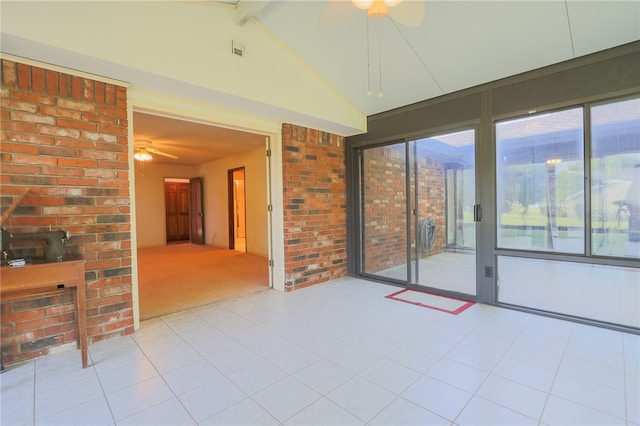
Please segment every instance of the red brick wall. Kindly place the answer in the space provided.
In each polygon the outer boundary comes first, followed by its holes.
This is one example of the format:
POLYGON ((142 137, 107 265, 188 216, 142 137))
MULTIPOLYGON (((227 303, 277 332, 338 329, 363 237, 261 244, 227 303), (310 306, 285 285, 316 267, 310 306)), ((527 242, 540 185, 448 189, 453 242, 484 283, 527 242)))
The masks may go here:
MULTIPOLYGON (((87 301, 87 331, 92 342, 114 335, 131 334, 133 330, 128 149, 127 88, 2 59, 1 76, 1 188, 3 212, 26 187, 32 189, 4 224, 12 233, 66 230, 73 235, 66 247, 67 252, 80 254, 86 261, 87 301)), ((71 294, 63 290, 36 298, 2 298, 2 360, 7 364, 45 354, 49 347, 75 340, 75 315, 70 301, 71 294)))
POLYGON ((346 276, 346 190, 344 150, 345 141, 343 137, 294 125, 284 124, 282 129, 283 147, 285 270, 287 277, 286 289, 299 288, 346 276))
MULTIPOLYGON (((407 239, 407 218, 406 204, 407 200, 405 144, 366 149, 363 155, 363 195, 364 259, 363 272, 375 273, 407 263, 406 243, 407 239)), ((422 257, 443 251, 445 244, 445 219, 444 214, 445 192, 445 184, 444 165, 418 151, 417 163, 418 183, 418 220, 429 218, 434 220, 437 229, 436 240, 431 251, 421 253, 422 257)), ((411 221, 410 239, 413 253, 416 243, 414 221, 411 221)), ((411 198, 414 196, 415 181, 412 175, 410 183, 411 198)))
POLYGON ((364 257, 363 272, 373 273, 406 263, 406 243, 407 239, 406 222, 406 171, 405 148, 403 144, 393 146, 365 149, 363 156, 363 199, 364 257))
MULTIPOLYGON (((418 208, 419 214, 418 221, 427 218, 433 219, 436 225, 436 239, 430 251, 421 253, 422 257, 439 253, 445 250, 446 240, 445 203, 446 198, 445 175, 445 168, 444 164, 418 151, 417 156, 418 186, 419 199, 418 202, 418 208)), ((411 241, 415 241, 414 237, 411 241)))

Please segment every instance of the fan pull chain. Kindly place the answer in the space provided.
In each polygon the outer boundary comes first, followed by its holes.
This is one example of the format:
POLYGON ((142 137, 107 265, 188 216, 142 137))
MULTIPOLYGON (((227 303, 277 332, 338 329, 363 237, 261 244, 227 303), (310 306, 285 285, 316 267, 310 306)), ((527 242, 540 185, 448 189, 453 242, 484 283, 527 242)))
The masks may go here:
POLYGON ((379 70, 379 91, 378 95, 381 99, 383 97, 382 82, 382 49, 381 47, 382 41, 380 33, 380 23, 378 23, 376 30, 377 30, 378 44, 378 48, 379 70))
MULTIPOLYGON (((367 41, 367 96, 370 96, 372 92, 371 88, 371 34, 370 36, 371 28, 370 23, 370 19, 367 15, 366 21, 367 41)), ((380 33, 380 24, 374 24, 376 33, 378 53, 378 60, 379 82, 379 90, 378 95, 381 99, 383 97, 382 82, 382 46, 381 48, 382 41, 380 33)))
POLYGON ((380 89, 379 87, 379 92, 378 96, 381 98, 383 97, 382 84, 382 65, 380 62, 379 67, 379 75, 380 79, 379 83, 380 89))
POLYGON ((371 86, 370 65, 370 34, 369 17, 366 18, 367 44, 367 95, 370 96, 371 94, 371 86))

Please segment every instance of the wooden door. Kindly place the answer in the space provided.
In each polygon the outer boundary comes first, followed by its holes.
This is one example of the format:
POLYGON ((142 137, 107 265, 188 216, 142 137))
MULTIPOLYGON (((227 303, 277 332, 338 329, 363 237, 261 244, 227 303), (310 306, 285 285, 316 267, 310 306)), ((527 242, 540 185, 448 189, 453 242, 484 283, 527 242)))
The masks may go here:
POLYGON ((167 242, 189 240, 189 184, 177 182, 165 182, 165 189, 166 217, 166 238, 167 242))
POLYGON ((189 217, 190 239, 192 244, 204 244, 204 225, 203 198, 203 178, 191 178, 189 185, 189 192, 190 196, 189 199, 189 217))

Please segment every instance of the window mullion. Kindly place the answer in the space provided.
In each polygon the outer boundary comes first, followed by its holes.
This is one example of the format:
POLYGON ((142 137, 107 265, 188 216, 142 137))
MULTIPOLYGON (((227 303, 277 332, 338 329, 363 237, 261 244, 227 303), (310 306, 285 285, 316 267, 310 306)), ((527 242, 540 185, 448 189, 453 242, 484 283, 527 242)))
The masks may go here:
POLYGON ((590 105, 585 105, 583 112, 584 116, 584 123, 583 127, 584 133, 584 145, 583 149, 584 155, 584 205, 583 209, 584 221, 584 230, 585 234, 584 243, 584 254, 588 257, 592 256, 592 222, 591 189, 592 185, 591 170, 592 159, 591 150, 591 140, 592 136, 591 127, 591 112, 590 105))

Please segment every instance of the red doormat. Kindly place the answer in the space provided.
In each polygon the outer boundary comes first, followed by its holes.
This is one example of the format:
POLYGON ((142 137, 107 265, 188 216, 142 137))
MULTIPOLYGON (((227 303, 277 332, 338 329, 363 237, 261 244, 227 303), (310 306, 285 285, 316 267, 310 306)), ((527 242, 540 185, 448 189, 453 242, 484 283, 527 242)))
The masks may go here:
POLYGON ((385 297, 390 299, 404 302, 452 314, 457 315, 472 306, 475 302, 471 302, 457 299, 450 297, 437 295, 409 289, 405 289, 391 294, 385 297))

